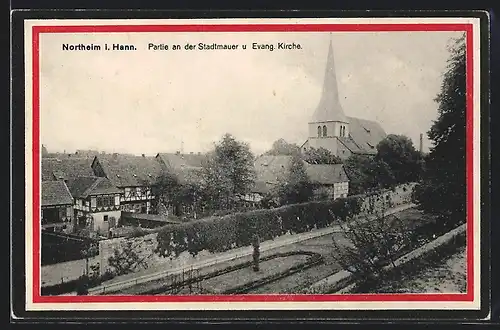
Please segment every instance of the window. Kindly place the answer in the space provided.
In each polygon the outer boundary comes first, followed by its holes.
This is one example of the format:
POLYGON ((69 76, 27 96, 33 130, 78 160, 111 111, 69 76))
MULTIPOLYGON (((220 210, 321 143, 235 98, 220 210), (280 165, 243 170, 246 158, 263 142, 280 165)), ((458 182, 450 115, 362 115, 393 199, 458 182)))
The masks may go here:
POLYGON ((104 215, 103 217, 103 221, 106 222, 108 222, 108 215, 104 215))
POLYGON ((106 207, 113 206, 115 205, 115 201, 114 196, 99 196, 97 199, 97 207, 106 207))
POLYGON ((323 129, 323 137, 326 137, 327 135, 327 128, 324 124, 323 129))
POLYGON ((319 125, 317 128, 317 133, 318 137, 321 137, 321 128, 319 125))

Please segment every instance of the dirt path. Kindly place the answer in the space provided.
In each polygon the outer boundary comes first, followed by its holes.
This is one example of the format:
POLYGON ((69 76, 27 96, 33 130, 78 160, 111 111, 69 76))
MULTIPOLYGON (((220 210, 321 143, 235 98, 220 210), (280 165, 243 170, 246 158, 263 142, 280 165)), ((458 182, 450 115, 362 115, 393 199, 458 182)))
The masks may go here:
POLYGON ((466 255, 465 246, 456 251, 453 255, 437 264, 430 264, 416 274, 404 274, 400 280, 387 283, 380 287, 377 291, 387 293, 387 292, 408 293, 466 293, 466 255))

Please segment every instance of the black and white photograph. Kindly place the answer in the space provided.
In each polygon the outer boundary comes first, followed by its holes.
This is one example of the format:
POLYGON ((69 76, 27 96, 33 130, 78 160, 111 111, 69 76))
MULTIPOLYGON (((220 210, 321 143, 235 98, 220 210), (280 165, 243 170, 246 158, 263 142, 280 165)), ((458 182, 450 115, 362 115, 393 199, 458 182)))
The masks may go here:
MULTIPOLYGON (((42 23, 42 31, 27 40, 29 53, 37 51, 33 67, 38 92, 32 92, 38 120, 26 138, 39 143, 39 157, 28 151, 35 169, 28 176, 39 179, 39 227, 26 229, 39 237, 31 247, 40 254, 31 265, 39 301, 69 302, 126 301, 175 301, 175 296, 210 304, 210 297, 247 297, 253 305, 262 297, 333 301, 340 295, 355 297, 380 294, 395 302, 423 294, 421 304, 442 300, 447 305, 477 299, 479 272, 479 201, 470 195, 479 184, 478 120, 477 99, 479 84, 469 75, 480 54, 473 19, 463 23, 465 28, 450 28, 442 21, 443 28, 347 29, 348 21, 325 22, 332 28, 312 29, 242 28, 240 32, 222 29, 154 31, 123 28, 127 21, 119 22, 120 32, 78 28, 92 25, 92 21, 67 23, 68 29, 52 33, 49 22, 42 23)), ((271 20, 271 24, 302 24, 301 19, 294 23, 271 20)))

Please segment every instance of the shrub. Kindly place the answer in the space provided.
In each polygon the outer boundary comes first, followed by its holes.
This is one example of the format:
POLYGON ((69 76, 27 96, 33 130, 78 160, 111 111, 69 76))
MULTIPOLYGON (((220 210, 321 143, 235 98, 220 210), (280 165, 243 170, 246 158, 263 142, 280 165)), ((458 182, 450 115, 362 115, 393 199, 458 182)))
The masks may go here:
POLYGON ((158 244, 156 251, 160 256, 174 258, 179 256, 182 252, 187 251, 194 256, 200 251, 205 250, 213 253, 226 251, 237 247, 250 246, 252 235, 257 234, 263 241, 273 239, 287 232, 294 234, 309 231, 315 228, 324 228, 333 222, 336 218, 344 220, 360 212, 362 199, 358 196, 354 196, 331 201, 317 201, 299 204, 288 205, 273 209, 267 209, 253 210, 248 212, 231 214, 219 217, 211 217, 166 227, 159 231, 157 237, 158 244), (335 214, 334 218, 331 214, 335 214))

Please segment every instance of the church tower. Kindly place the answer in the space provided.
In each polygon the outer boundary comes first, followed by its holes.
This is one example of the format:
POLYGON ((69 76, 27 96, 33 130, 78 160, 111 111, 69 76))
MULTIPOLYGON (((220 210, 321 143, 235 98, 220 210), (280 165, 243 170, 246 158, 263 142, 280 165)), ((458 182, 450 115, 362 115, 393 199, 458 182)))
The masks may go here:
POLYGON ((340 103, 339 99, 337 81, 335 69, 334 56, 332 42, 330 37, 329 48, 327 58, 322 94, 318 105, 308 125, 309 129, 308 147, 317 149, 322 147, 336 155, 340 154, 338 148, 339 143, 338 139, 349 137, 349 121, 344 112, 340 103))

